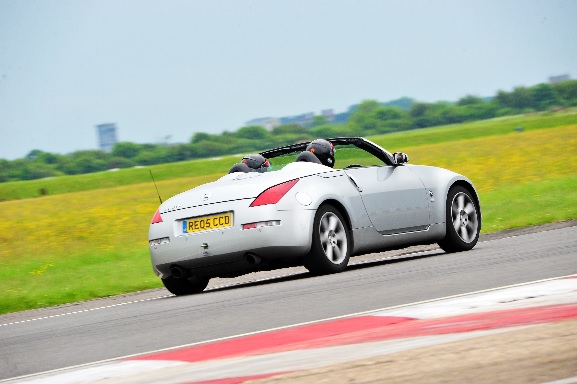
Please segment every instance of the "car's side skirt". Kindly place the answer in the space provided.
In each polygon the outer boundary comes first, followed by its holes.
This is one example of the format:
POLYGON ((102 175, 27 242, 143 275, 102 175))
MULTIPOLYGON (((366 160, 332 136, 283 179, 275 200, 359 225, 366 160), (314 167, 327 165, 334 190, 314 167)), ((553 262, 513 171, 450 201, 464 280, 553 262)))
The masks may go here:
POLYGON ((427 231, 430 229, 430 225, 424 225, 422 226, 417 226, 413 227, 403 228, 392 230, 381 231, 377 232, 383 235, 396 235, 416 232, 427 231))
POLYGON ((353 229, 354 247, 353 255, 357 255, 372 252, 391 250, 413 245, 433 243, 442 239, 445 235, 446 228, 444 223, 439 223, 426 226, 421 230, 416 230, 401 232, 386 234, 382 234, 378 232, 372 227, 353 229))

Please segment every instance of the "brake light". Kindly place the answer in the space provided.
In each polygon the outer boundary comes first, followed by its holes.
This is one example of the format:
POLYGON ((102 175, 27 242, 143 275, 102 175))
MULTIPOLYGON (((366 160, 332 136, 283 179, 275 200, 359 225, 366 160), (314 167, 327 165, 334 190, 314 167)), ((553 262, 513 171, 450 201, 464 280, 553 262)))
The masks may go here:
POLYGON ((300 179, 294 179, 274 186, 267 189, 262 192, 250 205, 250 207, 272 204, 276 204, 300 179))
POLYGON ((163 221, 161 216, 159 210, 157 210, 152 219, 151 224, 162 223, 163 221))

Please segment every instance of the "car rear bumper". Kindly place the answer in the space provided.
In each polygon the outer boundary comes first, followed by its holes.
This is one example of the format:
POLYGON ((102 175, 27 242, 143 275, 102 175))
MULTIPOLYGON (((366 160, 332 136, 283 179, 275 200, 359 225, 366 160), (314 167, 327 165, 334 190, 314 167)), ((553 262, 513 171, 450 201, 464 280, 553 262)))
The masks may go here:
MULTIPOLYGON (((278 211, 274 205, 247 208, 245 204, 234 209, 233 226, 226 228, 186 234, 181 233, 180 219, 193 216, 184 212, 179 212, 163 215, 164 222, 150 225, 149 238, 149 248, 154 271, 159 277, 163 278, 171 274, 170 268, 175 265, 187 269, 211 270, 211 266, 230 264, 222 270, 231 271, 250 267, 246 256, 254 255, 266 262, 272 260, 302 257, 309 252, 311 245, 311 231, 315 210, 304 210, 278 211), (243 223, 263 223, 254 228, 243 229, 243 223)), ((196 209, 194 216, 224 211, 216 204, 203 210, 196 209)))

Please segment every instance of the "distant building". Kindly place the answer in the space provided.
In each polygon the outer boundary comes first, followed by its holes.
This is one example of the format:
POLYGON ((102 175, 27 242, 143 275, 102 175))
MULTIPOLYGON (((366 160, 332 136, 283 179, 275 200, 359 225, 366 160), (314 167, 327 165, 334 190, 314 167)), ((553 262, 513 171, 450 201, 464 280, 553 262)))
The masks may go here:
POLYGON ((295 116, 283 117, 280 118, 280 123, 283 125, 298 124, 296 125, 306 126, 311 124, 314 116, 314 113, 310 112, 312 113, 307 113, 295 116))
POLYGON ((331 123, 333 122, 335 118, 335 114, 333 109, 327 109, 321 111, 322 114, 326 119, 329 123, 331 123))
POLYGON ((553 83, 558 83, 570 80, 570 76, 568 74, 564 74, 564 75, 553 76, 549 77, 549 83, 555 84, 553 83))
POLYGON ((259 118, 251 120, 245 123, 245 126, 261 126, 270 131, 275 127, 279 125, 280 125, 279 118, 266 117, 264 118, 259 118))
POLYGON ((337 124, 342 124, 348 122, 350 115, 350 113, 348 112, 345 112, 341 113, 335 114, 333 120, 330 122, 337 124))
MULTIPOLYGON (((315 114, 311 112, 293 116, 287 116, 278 118, 272 117, 259 118, 251 120, 245 123, 245 126, 260 126, 264 127, 269 131, 280 125, 299 125, 304 127, 308 127, 312 126, 313 121, 315 114)), ((336 115, 333 109, 326 109, 321 111, 321 116, 324 116, 329 123, 343 123, 347 121, 349 116, 349 112, 337 114, 336 115)))
POLYGON ((97 130, 98 137, 99 147, 102 151, 109 152, 111 151, 113 146, 117 143, 117 132, 116 134, 117 129, 115 124, 111 123, 101 124, 96 126, 97 130))

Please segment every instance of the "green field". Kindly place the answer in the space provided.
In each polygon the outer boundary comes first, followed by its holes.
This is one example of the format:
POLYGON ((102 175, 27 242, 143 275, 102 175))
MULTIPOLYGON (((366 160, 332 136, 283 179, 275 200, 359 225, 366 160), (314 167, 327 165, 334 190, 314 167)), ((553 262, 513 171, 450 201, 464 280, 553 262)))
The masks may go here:
MULTIPOLYGON (((0 210, 3 219, 0 223, 0 275, 1 287, 0 313, 47 306, 157 287, 162 285, 152 272, 148 256, 147 235, 150 220, 158 205, 158 198, 147 167, 77 176, 0 184, 0 210), (45 189, 49 195, 39 197, 39 189, 45 189)), ((479 190, 483 212, 483 233, 577 218, 577 111, 566 112, 501 118, 473 123, 426 129, 368 138, 390 150, 408 152, 411 163, 440 166, 465 174, 473 181, 479 190)), ((153 166, 152 170, 161 194, 164 199, 184 190, 220 177, 240 157, 228 157, 153 166)))
MULTIPOLYGON (((106 172, 19 182, 10 182, 0 183, 0 201, 37 197, 41 196, 41 189, 50 195, 99 189, 104 189, 118 186, 142 183, 150 183, 150 188, 153 188, 149 171, 152 170, 154 177, 157 181, 211 175, 215 178, 224 173, 235 163, 239 161, 242 155, 219 158, 199 160, 106 172)), ((518 128, 522 128, 524 132, 573 125, 577 125, 577 109, 568 109, 562 112, 550 113, 543 113, 526 116, 508 116, 500 118, 469 123, 402 132, 369 138, 392 152, 397 151, 406 151, 414 147, 489 136, 497 136, 510 135, 518 128)), ((411 155, 411 162, 415 164, 415 159, 411 155)))

